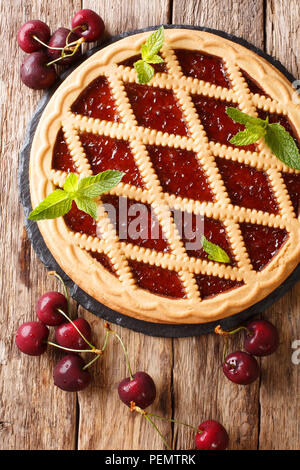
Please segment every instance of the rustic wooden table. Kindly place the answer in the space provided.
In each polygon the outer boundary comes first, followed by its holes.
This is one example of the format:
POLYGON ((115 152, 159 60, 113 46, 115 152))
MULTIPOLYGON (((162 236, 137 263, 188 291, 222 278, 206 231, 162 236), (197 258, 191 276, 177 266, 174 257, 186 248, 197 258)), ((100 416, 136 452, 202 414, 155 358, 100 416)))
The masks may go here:
MULTIPOLYGON (((295 77, 300 77, 299 60, 300 49, 299 34, 300 0, 236 0, 57 0, 50 2, 43 0, 0 0, 0 14, 2 41, 0 76, 1 110, 1 199, 2 203, 1 226, 1 271, 0 408, 0 449, 162 449, 163 445, 159 437, 141 416, 131 414, 117 397, 117 383, 127 375, 124 359, 118 343, 111 341, 103 358, 97 362, 93 372, 93 384, 86 390, 77 394, 68 394, 53 386, 52 370, 60 354, 51 350, 39 358, 27 357, 19 353, 14 343, 14 337, 18 324, 35 318, 35 302, 43 292, 57 288, 57 283, 47 275, 47 271, 33 252, 23 227, 23 211, 18 201, 17 177, 18 157, 27 124, 41 95, 25 87, 19 79, 19 67, 24 55, 17 46, 16 37, 17 30, 26 20, 38 18, 47 22, 53 30, 60 26, 69 26, 74 12, 82 8, 93 8, 105 19, 107 36, 138 28, 165 23, 201 25, 226 31, 244 38, 280 60, 295 77)), ((187 421, 195 425, 208 418, 220 420, 228 429, 231 449, 298 449, 300 444, 299 413, 300 366, 292 363, 292 342, 300 337, 298 315, 300 308, 300 284, 263 315, 277 325, 281 336, 280 348, 276 354, 261 360, 261 379, 248 387, 236 386, 224 378, 220 366, 222 343, 218 337, 210 335, 197 338, 175 339, 152 338, 116 327, 126 343, 134 370, 148 370, 157 384, 158 396, 151 410, 155 413, 187 421)), ((159 422, 160 429, 175 449, 187 449, 193 447, 193 433, 168 422, 159 422)), ((91 323, 99 346, 104 341, 103 321, 73 304, 73 308, 91 323)), ((232 347, 237 347, 242 339, 235 339, 232 347)))

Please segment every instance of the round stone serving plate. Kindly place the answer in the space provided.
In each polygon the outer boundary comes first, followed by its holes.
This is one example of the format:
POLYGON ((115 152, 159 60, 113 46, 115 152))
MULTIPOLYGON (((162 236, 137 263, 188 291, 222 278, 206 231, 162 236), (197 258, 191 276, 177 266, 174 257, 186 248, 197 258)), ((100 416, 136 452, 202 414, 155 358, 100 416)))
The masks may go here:
MULTIPOLYGON (((29 239, 38 256, 46 267, 59 273, 66 282, 69 288, 71 297, 86 309, 96 315, 108 321, 151 336, 170 337, 181 337, 196 336, 212 332, 217 324, 221 324, 222 328, 227 329, 233 328, 242 322, 263 311, 282 297, 300 278, 300 264, 283 283, 264 299, 239 313, 216 322, 197 324, 169 324, 155 323, 139 320, 119 313, 102 304, 91 297, 81 289, 65 274, 57 263, 47 247, 36 223, 26 218, 32 209, 29 184, 29 161, 32 142, 38 122, 49 100, 56 89, 61 83, 78 65, 78 63, 62 74, 58 83, 44 94, 29 124, 20 155, 18 182, 21 202, 24 208, 25 218, 25 225, 29 239)), ((165 28, 182 28, 206 31, 220 36, 237 43, 253 51, 264 58, 279 70, 291 83, 295 80, 289 72, 277 61, 244 40, 220 31, 202 27, 179 25, 165 25, 165 28)), ((158 26, 147 28, 115 36, 105 43, 92 49, 83 55, 82 61, 86 59, 102 48, 127 36, 147 31, 156 30, 158 26)))

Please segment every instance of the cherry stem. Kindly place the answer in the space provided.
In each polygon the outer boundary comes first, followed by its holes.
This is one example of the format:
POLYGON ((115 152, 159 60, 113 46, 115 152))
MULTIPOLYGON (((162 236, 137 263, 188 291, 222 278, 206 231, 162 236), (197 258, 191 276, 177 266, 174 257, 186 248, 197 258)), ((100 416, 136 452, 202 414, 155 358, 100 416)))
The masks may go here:
MULTIPOLYGON (((88 363, 83 367, 83 371, 84 370, 91 366, 103 353, 106 348, 108 341, 109 336, 109 332, 107 330, 106 334, 105 339, 103 346, 100 351, 101 351, 101 355, 99 352, 96 357, 95 357, 88 363)), ((96 351, 92 351, 90 352, 94 352, 96 351)))
POLYGON ((48 66, 49 66, 59 61, 64 58, 72 57, 76 53, 80 46, 85 40, 82 36, 81 38, 76 41, 65 46, 62 50, 61 56, 46 64, 48 66), (69 51, 67 50, 71 50, 73 51, 69 54, 65 54, 65 51, 69 51), (73 44, 77 44, 74 47, 70 48, 73 44))
POLYGON ((69 295, 68 290, 64 281, 60 275, 57 272, 53 271, 49 271, 48 274, 51 275, 55 276, 63 285, 64 291, 65 296, 67 301, 68 307, 68 319, 71 318, 70 305, 70 299, 69 295))
POLYGON ((47 345, 48 344, 55 347, 66 351, 73 352, 82 353, 86 352, 90 352, 94 353, 98 355, 102 355, 102 350, 99 350, 95 348, 87 350, 79 350, 66 347, 59 345, 50 341, 47 341, 47 345))
POLYGON ((67 316, 63 310, 59 309, 57 309, 59 313, 60 313, 70 322, 80 335, 86 343, 87 344, 89 345, 92 350, 96 350, 95 346, 92 345, 85 337, 73 321, 67 316))
POLYGON ((133 375, 127 351, 122 339, 121 338, 115 331, 111 329, 110 325, 106 322, 105 323, 105 327, 109 333, 113 334, 119 341, 122 347, 125 357, 127 365, 128 370, 129 372, 130 380, 133 380, 133 375))
POLYGON ((167 448, 168 450, 172 450, 172 449, 168 444, 166 440, 162 434, 161 432, 156 425, 149 416, 148 414, 144 414, 145 419, 152 425, 157 432, 161 438, 164 444, 167 448))
POLYGON ((150 416, 164 421, 168 421, 173 423, 182 425, 188 427, 192 429, 200 434, 203 432, 196 427, 192 425, 170 418, 163 417, 149 412, 146 412, 146 414, 150 416))
POLYGON ((248 328, 244 326, 240 326, 237 328, 233 330, 227 331, 223 330, 219 324, 215 329, 215 333, 221 336, 227 337, 227 336, 235 334, 243 330, 247 332, 250 336, 253 336, 254 334, 248 328))

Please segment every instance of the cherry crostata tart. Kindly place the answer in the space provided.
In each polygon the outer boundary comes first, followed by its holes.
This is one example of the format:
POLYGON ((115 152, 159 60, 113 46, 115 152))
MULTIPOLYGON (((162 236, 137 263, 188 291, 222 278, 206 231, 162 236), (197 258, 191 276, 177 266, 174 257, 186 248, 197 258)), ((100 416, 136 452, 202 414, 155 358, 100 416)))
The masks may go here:
POLYGON ((160 52, 161 62, 154 65, 154 76, 148 84, 139 84, 134 64, 149 33, 135 34, 110 45, 94 54, 69 75, 51 98, 39 122, 33 142, 30 160, 30 187, 33 208, 56 188, 62 188, 70 172, 86 177, 110 169, 124 172, 122 180, 114 189, 97 198, 98 215, 96 219, 78 209, 75 203, 64 217, 39 222, 39 228, 50 251, 66 274, 88 294, 116 311, 143 320, 164 323, 199 323, 213 321, 236 313, 252 305, 269 294, 286 279, 299 262, 300 246, 299 234, 300 172, 289 168, 272 153, 263 140, 242 147, 230 144, 229 140, 245 127, 231 119, 226 113, 226 107, 233 107, 253 116, 282 124, 299 145, 300 123, 300 107, 293 102, 294 89, 285 77, 264 59, 240 45, 210 33, 185 29, 170 29, 165 31, 165 42, 160 52), (192 243, 199 233, 226 252, 229 262, 214 261, 200 244, 192 243))

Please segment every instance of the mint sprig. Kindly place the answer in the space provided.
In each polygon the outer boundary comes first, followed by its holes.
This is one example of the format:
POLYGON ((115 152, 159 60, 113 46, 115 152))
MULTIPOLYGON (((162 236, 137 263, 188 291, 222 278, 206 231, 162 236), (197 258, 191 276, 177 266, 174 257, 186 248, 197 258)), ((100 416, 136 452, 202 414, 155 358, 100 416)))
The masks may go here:
POLYGON ((219 246, 211 242, 203 235, 201 240, 203 249, 208 255, 208 259, 213 261, 225 263, 230 263, 231 261, 229 257, 225 251, 219 246))
POLYGON ((153 78, 154 74, 154 69, 151 64, 163 63, 163 60, 158 54, 163 45, 164 41, 164 28, 162 25, 158 30, 153 32, 148 38, 146 42, 141 46, 141 54, 142 58, 133 64, 137 74, 139 84, 146 84, 153 78))
POLYGON ((241 111, 234 107, 227 107, 226 110, 227 115, 234 121, 245 125, 245 130, 239 132, 228 141, 237 146, 249 145, 257 142, 260 138, 264 138, 266 144, 274 155, 287 166, 293 169, 300 169, 300 152, 293 138, 280 123, 274 123, 270 124, 268 117, 265 120, 251 116, 241 111))
POLYGON ((29 214, 28 219, 36 221, 47 219, 53 219, 66 214, 71 210, 73 200, 78 208, 94 218, 97 218, 97 203, 93 200, 101 194, 110 190, 120 182, 125 173, 115 170, 107 170, 94 176, 89 176, 79 180, 78 175, 74 173, 70 173, 66 180, 62 189, 56 189, 51 193, 29 214))

